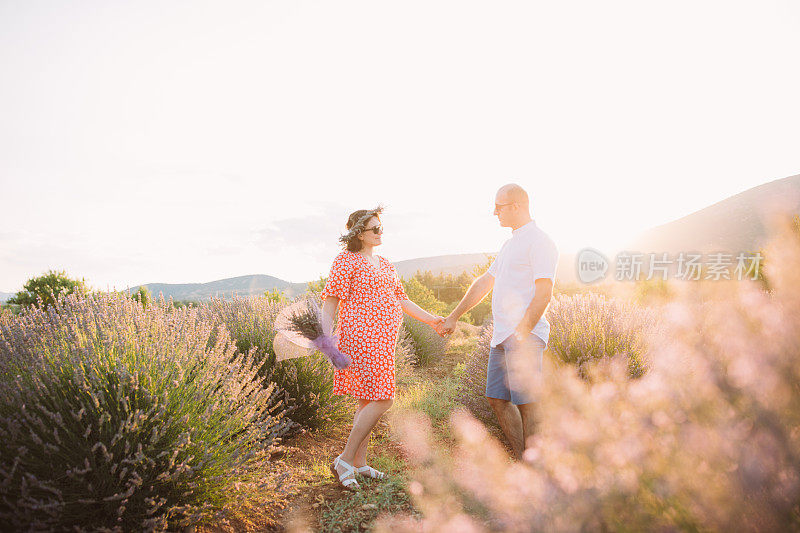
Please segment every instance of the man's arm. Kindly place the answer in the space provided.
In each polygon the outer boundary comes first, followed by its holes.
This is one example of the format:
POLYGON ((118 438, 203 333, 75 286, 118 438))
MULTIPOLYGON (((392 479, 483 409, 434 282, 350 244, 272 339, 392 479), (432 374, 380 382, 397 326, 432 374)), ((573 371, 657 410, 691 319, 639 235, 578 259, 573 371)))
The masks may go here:
POLYGON ((495 280, 494 276, 488 273, 484 273, 473 281, 466 293, 459 303, 446 319, 441 329, 446 334, 452 333, 458 320, 462 315, 475 306, 492 290, 495 280))
POLYGON ((553 285, 553 281, 548 278, 540 278, 535 280, 535 294, 522 319, 515 331, 515 335, 518 340, 523 340, 529 335, 544 313, 552 297, 553 285))

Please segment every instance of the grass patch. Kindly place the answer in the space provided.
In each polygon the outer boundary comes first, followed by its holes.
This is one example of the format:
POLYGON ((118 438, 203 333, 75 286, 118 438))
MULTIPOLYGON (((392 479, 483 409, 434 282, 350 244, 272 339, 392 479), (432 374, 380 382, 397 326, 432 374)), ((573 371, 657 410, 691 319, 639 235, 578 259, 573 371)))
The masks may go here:
POLYGON ((327 457, 315 457, 310 463, 308 469, 309 474, 315 479, 323 480, 327 478, 332 478, 332 475, 330 471, 330 462, 327 457))
POLYGON ((320 514, 319 526, 321 531, 328 533, 355 532, 370 531, 376 518, 382 514, 407 513, 412 504, 405 489, 406 481, 405 477, 398 476, 382 480, 375 480, 364 478, 359 478, 359 483, 362 487, 361 491, 354 493, 325 506, 320 514))
POLYGON ((421 381, 398 393, 395 403, 396 411, 410 410, 424 412, 434 423, 446 421, 454 409, 460 406, 456 400, 460 376, 464 369, 464 363, 458 363, 452 372, 439 379, 431 381, 421 381))
POLYGON ((407 467, 406 463, 402 458, 392 454, 386 453, 380 453, 369 458, 369 465, 378 470, 385 472, 387 476, 398 477, 403 477, 407 467))

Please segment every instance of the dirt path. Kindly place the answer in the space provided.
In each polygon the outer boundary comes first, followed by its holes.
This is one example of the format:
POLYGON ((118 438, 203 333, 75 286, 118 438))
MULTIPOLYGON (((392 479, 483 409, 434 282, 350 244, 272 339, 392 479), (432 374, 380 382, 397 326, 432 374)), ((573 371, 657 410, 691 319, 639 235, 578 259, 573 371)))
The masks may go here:
MULTIPOLYGON (((320 431, 301 434, 286 443, 287 450, 283 460, 289 467, 288 484, 291 488, 288 497, 288 504, 281 517, 282 526, 278 531, 300 531, 304 530, 319 531, 322 513, 347 504, 346 500, 352 499, 354 495, 339 485, 329 471, 329 464, 342 450, 352 423, 348 420, 320 431)), ((402 448, 392 435, 385 416, 375 429, 370 445, 370 456, 380 460, 384 464, 396 464, 401 472, 406 462, 402 448)), ((430 366, 414 371, 410 386, 427 382, 435 382, 451 374, 456 364, 463 360, 466 348, 465 344, 456 344, 442 357, 435 360, 430 366)), ((408 503, 400 506, 402 511, 411 512, 414 508, 408 503)), ((374 486, 370 484, 363 490, 372 490, 374 486)), ((355 531, 364 530, 360 526, 355 531)), ((366 508, 373 504, 365 503, 366 508)), ((353 404, 352 413, 356 410, 353 404)))

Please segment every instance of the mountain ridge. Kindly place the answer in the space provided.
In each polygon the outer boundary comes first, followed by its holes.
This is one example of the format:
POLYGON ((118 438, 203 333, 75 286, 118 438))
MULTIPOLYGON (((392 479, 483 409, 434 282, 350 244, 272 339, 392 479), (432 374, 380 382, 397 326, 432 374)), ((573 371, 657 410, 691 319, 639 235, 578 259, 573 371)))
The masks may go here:
POLYGON ((159 293, 163 294, 165 299, 171 297, 175 300, 192 301, 206 300, 212 297, 230 298, 236 295, 241 296, 249 296, 260 295, 265 292, 277 289, 289 297, 293 297, 305 291, 307 283, 292 283, 273 276, 262 274, 254 274, 221 279, 203 283, 186 283, 182 284, 156 283, 141 284, 124 289, 134 294, 141 287, 146 287, 154 297, 158 297, 159 293))
POLYGON ((647 229, 634 238, 625 249, 643 252, 662 252, 675 253, 683 251, 710 252, 720 251, 737 252, 755 251, 766 243, 769 231, 769 216, 779 210, 786 210, 795 214, 800 213, 800 174, 768 182, 746 190, 672 221, 647 229))

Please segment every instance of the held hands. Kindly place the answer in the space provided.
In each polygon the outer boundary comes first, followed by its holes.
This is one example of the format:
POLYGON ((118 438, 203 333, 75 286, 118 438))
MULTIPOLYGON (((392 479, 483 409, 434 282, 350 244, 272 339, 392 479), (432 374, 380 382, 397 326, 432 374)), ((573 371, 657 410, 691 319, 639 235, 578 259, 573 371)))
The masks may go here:
POLYGON ((428 323, 436 332, 438 334, 443 337, 442 329, 441 329, 445 319, 438 315, 432 315, 432 320, 428 323))
POLYGON ((443 337, 452 334, 455 329, 457 320, 451 315, 446 318, 438 317, 437 323, 432 325, 438 334, 443 337))

